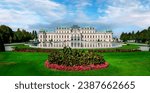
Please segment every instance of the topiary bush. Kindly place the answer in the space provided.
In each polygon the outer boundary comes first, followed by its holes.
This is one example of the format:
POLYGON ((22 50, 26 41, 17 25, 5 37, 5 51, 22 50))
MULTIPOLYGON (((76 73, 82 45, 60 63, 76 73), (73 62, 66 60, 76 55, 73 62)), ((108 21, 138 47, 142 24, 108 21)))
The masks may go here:
POLYGON ((91 52, 89 52, 87 49, 87 51, 83 50, 72 49, 69 47, 70 48, 65 47, 64 46, 63 51, 59 51, 57 50, 52 53, 48 55, 48 62, 52 64, 55 64, 69 66, 76 66, 85 65, 89 65, 94 64, 94 65, 98 64, 102 64, 106 62, 105 61, 102 55, 99 55, 94 52, 89 51, 91 52))

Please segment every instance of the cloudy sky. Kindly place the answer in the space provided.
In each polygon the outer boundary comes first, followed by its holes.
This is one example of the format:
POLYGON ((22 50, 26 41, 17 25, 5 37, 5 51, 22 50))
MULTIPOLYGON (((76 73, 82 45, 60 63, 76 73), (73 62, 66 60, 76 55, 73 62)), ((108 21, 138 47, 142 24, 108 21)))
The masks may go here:
POLYGON ((99 31, 111 30, 113 31, 115 36, 120 36, 118 35, 122 32, 128 32, 134 30, 136 31, 139 30, 146 28, 150 25, 150 0, 0 0, 0 25, 4 24, 9 26, 13 28, 14 30, 18 28, 21 28, 26 29, 30 31, 32 30, 49 29, 53 29, 54 27, 61 26, 69 26, 75 24, 77 24, 81 26, 92 26, 96 27, 99 31))

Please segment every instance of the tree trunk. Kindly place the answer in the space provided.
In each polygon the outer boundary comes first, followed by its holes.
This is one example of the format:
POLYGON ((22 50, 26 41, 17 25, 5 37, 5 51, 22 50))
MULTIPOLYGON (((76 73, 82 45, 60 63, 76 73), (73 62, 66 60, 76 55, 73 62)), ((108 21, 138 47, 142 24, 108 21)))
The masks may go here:
POLYGON ((0 52, 4 52, 5 50, 4 44, 2 39, 0 35, 0 52))

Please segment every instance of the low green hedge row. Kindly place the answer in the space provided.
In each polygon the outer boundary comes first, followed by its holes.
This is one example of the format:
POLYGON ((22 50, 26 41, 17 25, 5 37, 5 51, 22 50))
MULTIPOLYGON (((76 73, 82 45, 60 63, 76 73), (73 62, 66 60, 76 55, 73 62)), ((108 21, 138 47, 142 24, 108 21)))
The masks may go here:
MULTIPOLYGON (((15 47, 14 50, 14 51, 21 52, 54 52, 55 50, 62 51, 62 49, 49 49, 35 48, 19 48, 15 47)), ((92 52, 137 52, 142 50, 134 49, 84 49, 92 52)), ((85 50, 83 49, 78 49, 81 50, 85 50)), ((74 50, 73 48, 72 50, 74 50)))

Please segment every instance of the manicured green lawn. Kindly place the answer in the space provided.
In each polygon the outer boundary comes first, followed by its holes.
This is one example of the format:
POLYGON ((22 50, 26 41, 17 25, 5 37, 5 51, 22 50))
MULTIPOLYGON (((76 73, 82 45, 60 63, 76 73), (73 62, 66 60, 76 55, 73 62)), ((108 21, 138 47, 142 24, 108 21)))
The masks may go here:
POLYGON ((13 45, 14 47, 23 48, 29 48, 29 45, 19 44, 15 44, 17 45, 13 45))
POLYGON ((47 58, 48 54, 46 53, 30 53, 24 52, 26 53, 16 52, 0 52, 0 73, 1 77, 3 74, 4 76, 11 75, 17 75, 21 76, 25 75, 32 76, 41 76, 45 75, 54 76, 75 76, 86 76, 119 76, 127 76, 127 75, 131 76, 136 75, 140 76, 143 75, 150 76, 150 52, 125 52, 119 53, 121 52, 113 53, 105 53, 103 54, 106 61, 110 63, 110 65, 108 68, 100 70, 85 71, 79 72, 70 72, 62 71, 50 70, 44 67, 44 62, 47 58))

